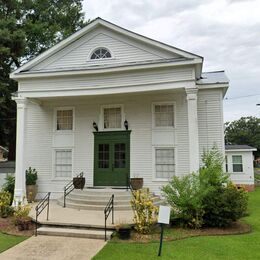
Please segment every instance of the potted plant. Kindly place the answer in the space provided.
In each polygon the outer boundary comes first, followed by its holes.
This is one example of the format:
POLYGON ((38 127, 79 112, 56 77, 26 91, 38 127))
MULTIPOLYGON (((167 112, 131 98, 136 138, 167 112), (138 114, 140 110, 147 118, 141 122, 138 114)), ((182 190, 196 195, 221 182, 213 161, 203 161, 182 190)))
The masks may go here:
POLYGON ((28 202, 33 202, 35 199, 37 192, 37 187, 36 183, 37 179, 38 178, 36 169, 32 169, 30 166, 26 171, 26 193, 28 202))
POLYGON ((125 240, 130 238, 130 237, 132 226, 129 224, 121 223, 123 224, 118 224, 116 227, 117 232, 120 239, 125 240))
POLYGON ((30 229, 29 228, 29 224, 31 223, 31 217, 30 219, 29 215, 31 208, 29 205, 17 205, 19 206, 15 209, 14 214, 15 223, 17 226, 19 231, 26 230, 30 229))
POLYGON ((135 177, 134 178, 130 178, 130 183, 133 189, 133 190, 137 190, 142 189, 143 185, 143 178, 135 177))
POLYGON ((73 184, 75 189, 83 189, 85 185, 85 177, 83 177, 83 172, 79 174, 79 176, 73 178, 73 184))

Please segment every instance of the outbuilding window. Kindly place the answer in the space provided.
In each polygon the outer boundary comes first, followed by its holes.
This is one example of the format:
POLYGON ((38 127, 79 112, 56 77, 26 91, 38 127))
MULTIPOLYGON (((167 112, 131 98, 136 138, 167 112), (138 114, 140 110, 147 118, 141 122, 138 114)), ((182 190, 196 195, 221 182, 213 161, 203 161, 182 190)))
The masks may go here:
POLYGON ((68 178, 72 176, 72 150, 70 149, 63 149, 61 150, 56 150, 55 153, 55 177, 62 178, 68 178))
POLYGON ((111 58, 111 54, 108 49, 104 48, 99 48, 97 49, 92 53, 90 58, 91 60, 100 59, 111 58))
POLYGON ((172 177, 175 173, 175 163, 174 148, 156 148, 155 151, 155 156, 156 178, 163 179, 168 179, 172 177))
POLYGON ((232 156, 233 172, 243 172, 242 156, 243 155, 234 155, 232 156))

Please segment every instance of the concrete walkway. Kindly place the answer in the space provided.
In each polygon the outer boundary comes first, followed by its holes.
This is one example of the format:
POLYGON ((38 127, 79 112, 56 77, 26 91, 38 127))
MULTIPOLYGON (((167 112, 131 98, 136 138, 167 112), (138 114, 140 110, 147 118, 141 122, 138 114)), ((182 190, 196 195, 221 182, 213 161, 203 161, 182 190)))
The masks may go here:
POLYGON ((90 259, 94 256, 103 248, 106 243, 102 240, 81 238, 56 237, 50 236, 39 236, 35 237, 32 237, 28 239, 6 251, 0 254, 0 260, 47 260, 85 260, 90 259))

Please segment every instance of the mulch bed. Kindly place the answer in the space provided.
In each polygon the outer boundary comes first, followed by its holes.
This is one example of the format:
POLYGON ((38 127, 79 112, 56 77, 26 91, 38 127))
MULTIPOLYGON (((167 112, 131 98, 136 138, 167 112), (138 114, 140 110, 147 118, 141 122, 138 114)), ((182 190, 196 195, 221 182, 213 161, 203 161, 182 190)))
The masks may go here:
MULTIPOLYGON (((164 241, 171 241, 183 239, 193 237, 202 236, 235 235, 243 234, 251 232, 251 227, 247 224, 239 221, 234 223, 229 227, 227 228, 211 228, 191 229, 187 229, 176 227, 166 227, 164 234, 164 241)), ((126 240, 121 240, 116 236, 113 237, 112 242, 116 242, 137 243, 141 243, 158 242, 160 239, 160 227, 155 227, 151 234, 143 235, 136 232, 132 231, 130 239, 126 240)))
POLYGON ((13 217, 3 218, 0 217, 0 232, 7 234, 19 236, 29 236, 27 237, 34 235, 35 225, 34 223, 30 223, 29 228, 29 230, 27 230, 19 231, 17 226, 15 224, 14 219, 13 217))

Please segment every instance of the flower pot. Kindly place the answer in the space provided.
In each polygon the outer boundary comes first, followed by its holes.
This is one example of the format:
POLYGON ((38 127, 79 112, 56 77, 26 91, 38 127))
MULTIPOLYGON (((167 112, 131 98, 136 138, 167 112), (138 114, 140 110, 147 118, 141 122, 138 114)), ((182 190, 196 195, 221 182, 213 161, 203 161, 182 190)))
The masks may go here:
POLYGON ((131 185, 133 189, 133 190, 137 190, 142 189, 143 185, 143 178, 131 178, 130 181, 131 185))
POLYGON ((73 184, 75 189, 83 189, 85 185, 85 177, 74 177, 73 180, 73 184))
POLYGON ((27 201, 30 203, 34 201, 35 201, 35 200, 37 193, 38 188, 37 185, 26 185, 26 189, 27 201))
POLYGON ((118 231, 119 238, 123 240, 126 240, 130 238, 131 228, 119 228, 118 231))

